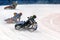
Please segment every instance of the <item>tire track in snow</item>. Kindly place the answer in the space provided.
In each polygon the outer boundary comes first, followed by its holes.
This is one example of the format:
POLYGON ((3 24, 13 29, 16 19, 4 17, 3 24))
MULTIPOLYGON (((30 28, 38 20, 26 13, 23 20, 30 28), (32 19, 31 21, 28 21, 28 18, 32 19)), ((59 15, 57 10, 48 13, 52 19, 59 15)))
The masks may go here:
MULTIPOLYGON (((52 14, 46 17, 41 20, 41 23, 42 23, 41 25, 43 25, 44 27, 48 29, 45 29, 47 31, 48 30, 49 33, 47 33, 54 37, 57 39, 57 38, 60 39, 60 37, 59 37, 60 34, 59 33, 60 30, 56 29, 59 28, 60 25, 58 24, 56 27, 55 24, 53 24, 53 20, 57 17, 58 18, 60 17, 60 14, 52 14), (51 31, 49 31, 50 29, 51 31), (59 25, 59 26, 58 25, 59 25), (58 26, 58 27, 57 26, 58 26), (54 32, 54 33, 53 33, 54 32), (54 35, 55 34, 55 35, 54 35)), ((58 20, 58 19, 55 19, 58 20)), ((58 22, 58 21, 55 21, 58 22)), ((59 21, 60 22, 60 21, 59 21)))
POLYGON ((4 34, 9 37, 13 40, 22 40, 19 36, 18 38, 18 34, 17 36, 16 33, 15 33, 11 30, 9 29, 11 28, 9 28, 5 26, 6 27, 0 27, 3 29, 1 29, 4 34))

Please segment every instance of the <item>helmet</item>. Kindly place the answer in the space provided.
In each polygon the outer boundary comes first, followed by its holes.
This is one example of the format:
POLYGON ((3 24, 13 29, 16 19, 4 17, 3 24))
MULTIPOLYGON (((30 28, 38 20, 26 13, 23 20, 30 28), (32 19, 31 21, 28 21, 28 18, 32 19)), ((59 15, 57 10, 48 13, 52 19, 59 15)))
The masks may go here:
POLYGON ((33 15, 33 18, 36 18, 36 15, 33 15))
POLYGON ((19 14, 22 15, 21 11, 19 14))
POLYGON ((15 11, 14 15, 18 14, 16 13, 15 11))

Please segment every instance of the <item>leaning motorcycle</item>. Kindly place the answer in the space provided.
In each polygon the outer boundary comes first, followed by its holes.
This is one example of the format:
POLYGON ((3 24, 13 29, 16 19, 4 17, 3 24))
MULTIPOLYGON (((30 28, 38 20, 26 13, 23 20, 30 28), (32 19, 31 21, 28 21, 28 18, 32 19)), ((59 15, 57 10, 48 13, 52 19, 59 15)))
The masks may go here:
POLYGON ((34 22, 31 20, 28 21, 24 22, 26 21, 21 21, 15 25, 15 29, 17 30, 24 29, 32 32, 36 30, 37 30, 37 22, 35 20, 34 22))

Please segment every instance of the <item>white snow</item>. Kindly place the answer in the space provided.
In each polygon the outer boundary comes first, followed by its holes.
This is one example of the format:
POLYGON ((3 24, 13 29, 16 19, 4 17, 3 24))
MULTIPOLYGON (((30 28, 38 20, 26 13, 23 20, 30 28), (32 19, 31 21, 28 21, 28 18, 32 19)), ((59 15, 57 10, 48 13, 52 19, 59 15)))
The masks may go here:
POLYGON ((6 6, 0 6, 0 40, 60 40, 60 5, 58 4, 31 4, 27 5, 18 5, 16 9, 14 10, 8 10, 10 9, 4 10, 4 8, 6 6), (16 24, 8 24, 4 21, 7 17, 8 18, 12 17, 14 12, 18 12, 16 13, 22 12, 23 14, 21 18, 21 20, 25 21, 24 20, 26 21, 28 19, 26 18, 32 15, 36 15, 37 16, 36 20, 38 24, 38 29, 37 30, 33 32, 25 31, 26 30, 22 31, 15 30, 14 25, 16 24))

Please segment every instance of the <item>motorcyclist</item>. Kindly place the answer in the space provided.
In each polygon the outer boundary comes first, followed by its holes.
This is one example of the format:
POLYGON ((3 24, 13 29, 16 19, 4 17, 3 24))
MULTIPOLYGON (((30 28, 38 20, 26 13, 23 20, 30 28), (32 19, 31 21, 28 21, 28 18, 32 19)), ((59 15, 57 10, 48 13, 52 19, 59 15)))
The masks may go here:
POLYGON ((35 20, 34 20, 36 17, 36 15, 34 15, 27 18, 29 19, 25 22, 25 26, 26 24, 28 27, 32 24, 34 24, 35 20), (27 24, 28 24, 29 25, 27 25, 27 24))
POLYGON ((17 5, 17 1, 13 1, 11 7, 12 5, 13 9, 15 9, 17 5))
POLYGON ((17 5, 17 1, 12 1, 12 4, 11 5, 4 8, 4 9, 8 8, 15 9, 17 5))
POLYGON ((22 13, 20 12, 19 14, 15 13, 14 14, 14 15, 13 19, 16 23, 18 18, 19 22, 22 14, 22 13))
POLYGON ((35 20, 34 20, 36 17, 36 15, 34 15, 30 17, 29 16, 28 21, 30 21, 32 23, 33 22, 34 24, 35 20))

